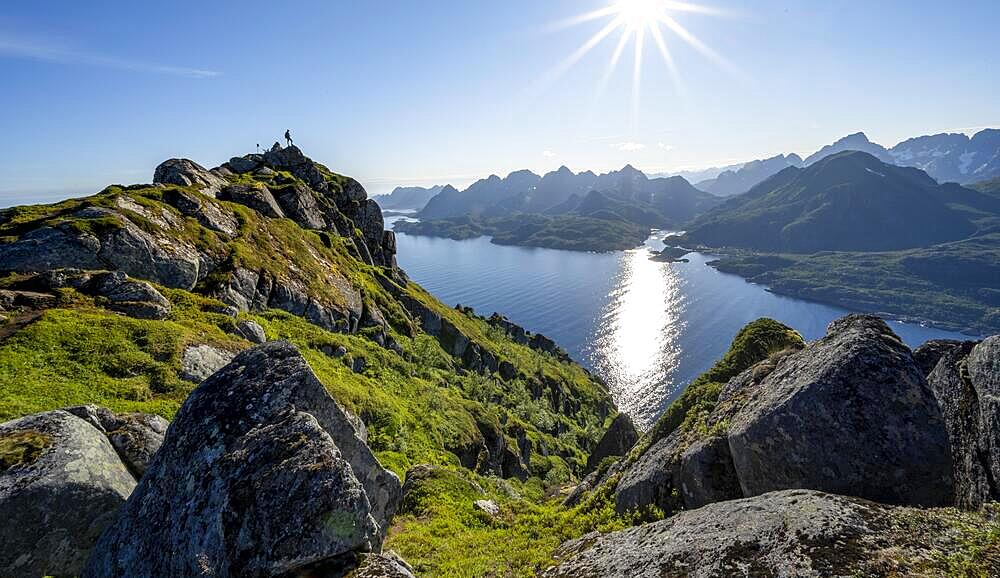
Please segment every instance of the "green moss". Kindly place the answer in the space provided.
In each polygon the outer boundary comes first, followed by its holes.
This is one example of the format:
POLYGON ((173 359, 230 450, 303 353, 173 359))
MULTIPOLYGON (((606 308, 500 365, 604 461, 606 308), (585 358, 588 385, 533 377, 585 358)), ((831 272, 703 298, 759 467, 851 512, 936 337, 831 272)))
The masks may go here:
POLYGON ((53 438, 47 434, 33 430, 17 430, 0 433, 0 473, 12 468, 33 464, 53 442, 53 438))
POLYGON ((665 437, 687 420, 689 427, 702 427, 708 415, 716 405, 720 391, 727 381, 754 365, 768 359, 771 355, 790 348, 797 349, 805 346, 802 337, 794 330, 772 319, 762 318, 747 325, 736 335, 727 353, 708 370, 692 381, 681 395, 670 405, 651 430, 633 450, 632 455, 638 456, 654 442, 665 437))

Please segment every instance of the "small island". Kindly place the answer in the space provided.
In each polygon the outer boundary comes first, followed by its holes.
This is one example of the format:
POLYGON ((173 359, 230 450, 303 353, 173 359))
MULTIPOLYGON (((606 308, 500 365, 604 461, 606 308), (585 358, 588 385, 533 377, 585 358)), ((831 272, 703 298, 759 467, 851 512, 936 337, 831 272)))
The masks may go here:
POLYGON ((622 220, 566 215, 518 214, 509 216, 492 218, 480 218, 467 215, 422 221, 397 221, 393 230, 398 233, 463 240, 484 236, 492 237, 491 242, 500 245, 509 245, 580 251, 605 252, 630 249, 640 245, 648 238, 651 231, 649 227, 622 220))

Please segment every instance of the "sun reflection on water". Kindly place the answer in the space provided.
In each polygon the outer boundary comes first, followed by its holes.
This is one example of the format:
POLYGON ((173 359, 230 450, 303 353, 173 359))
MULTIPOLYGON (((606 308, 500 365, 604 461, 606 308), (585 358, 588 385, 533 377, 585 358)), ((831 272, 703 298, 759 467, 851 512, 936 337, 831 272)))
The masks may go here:
POLYGON ((621 410, 630 414, 640 427, 648 427, 664 399, 676 388, 669 382, 680 361, 681 352, 677 343, 682 327, 681 315, 684 308, 680 277, 671 264, 651 261, 649 248, 642 248, 624 252, 608 309, 602 313, 596 336, 588 353, 593 366, 604 376, 621 410))

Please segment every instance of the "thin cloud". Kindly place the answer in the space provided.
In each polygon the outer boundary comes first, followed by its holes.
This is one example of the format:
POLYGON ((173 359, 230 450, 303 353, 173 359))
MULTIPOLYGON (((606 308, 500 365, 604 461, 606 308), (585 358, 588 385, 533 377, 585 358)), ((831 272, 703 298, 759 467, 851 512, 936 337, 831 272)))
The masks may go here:
POLYGON ((671 145, 662 142, 658 142, 657 145, 658 148, 665 151, 670 151, 674 150, 675 147, 671 145))
POLYGON ((542 152, 542 156, 546 158, 553 158, 557 156, 553 151, 549 150, 546 150, 542 152))
POLYGON ((126 59, 46 44, 34 41, 15 38, 0 34, 0 56, 33 60, 59 64, 78 64, 123 70, 171 75, 192 78, 209 78, 219 76, 220 72, 212 70, 166 65, 126 59))
POLYGON ((647 147, 644 144, 635 142, 622 142, 620 143, 612 144, 611 147, 622 152, 634 152, 643 150, 647 147))

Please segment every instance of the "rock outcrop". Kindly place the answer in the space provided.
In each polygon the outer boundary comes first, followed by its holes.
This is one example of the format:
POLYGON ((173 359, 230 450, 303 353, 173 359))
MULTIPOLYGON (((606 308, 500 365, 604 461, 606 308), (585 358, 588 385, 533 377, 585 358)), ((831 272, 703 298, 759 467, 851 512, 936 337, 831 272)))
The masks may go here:
POLYGON ((605 458, 623 456, 633 447, 638 440, 638 433, 632 421, 626 413, 619 413, 614 419, 588 458, 586 469, 591 470, 597 467, 605 458))
MULTIPOLYGON (((733 576, 786 576, 823 578, 831 576, 893 576, 942 575, 926 569, 933 561, 952 553, 962 538, 957 532, 941 532, 941 528, 962 525, 961 515, 949 510, 925 510, 890 506, 808 490, 783 490, 750 498, 712 504, 696 510, 682 512, 671 518, 605 535, 594 533, 564 544, 556 553, 558 565, 541 572, 543 578, 649 578, 678 577, 721 578, 733 576)), ((994 560, 987 565, 1000 572, 1000 562, 994 560)))
POLYGON ((206 195, 215 197, 228 183, 225 179, 191 160, 174 158, 166 161, 157 166, 154 172, 153 183, 170 184, 194 188, 206 195))
POLYGON ((947 426, 953 458, 956 501, 957 506, 976 508, 986 502, 1000 499, 1000 397, 1000 336, 993 336, 980 343, 968 342, 954 344, 941 355, 928 380, 941 406, 947 426))
POLYGON ((952 502, 951 455, 943 417, 932 392, 910 352, 880 318, 854 315, 832 322, 824 338, 785 358, 751 394, 728 428, 729 448, 743 492, 747 497, 778 489, 807 488, 856 496, 892 504, 942 505, 952 502))
POLYGON ((273 342, 245 351, 190 393, 171 426, 160 449, 113 526, 104 533, 89 559, 84 577, 200 575, 210 568, 217 576, 257 576, 304 575, 342 568, 362 553, 378 549, 399 500, 400 481, 379 464, 355 428, 352 418, 331 398, 292 344, 273 342))
POLYGON ((234 354, 225 350, 206 344, 187 346, 182 353, 181 366, 178 376, 182 379, 197 383, 203 381, 230 362, 233 358, 234 354))
POLYGON ((105 408, 94 405, 84 405, 65 408, 66 411, 86 421, 105 434, 122 461, 137 480, 141 478, 152 459, 160 447, 169 424, 163 417, 141 413, 126 413, 116 414, 105 408))
POLYGON ((667 512, 784 489, 806 488, 855 496, 892 504, 941 505, 953 502, 951 450, 941 410, 913 355, 878 317, 854 315, 832 322, 825 337, 801 349, 769 357, 730 379, 719 391, 717 401, 697 428, 679 427, 652 441, 647 449, 624 464, 614 493, 619 512, 655 506, 667 512))
POLYGON ((111 523, 135 486, 134 480, 103 433, 85 421, 66 411, 55 410, 0 424, 0 521, 0 576, 74 576, 79 574, 91 549, 104 529, 111 523))

